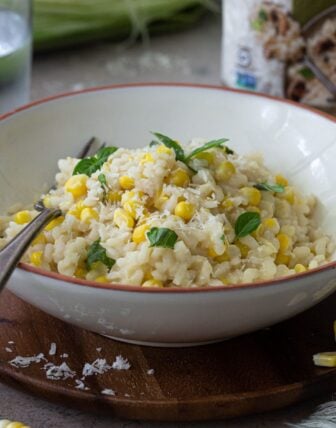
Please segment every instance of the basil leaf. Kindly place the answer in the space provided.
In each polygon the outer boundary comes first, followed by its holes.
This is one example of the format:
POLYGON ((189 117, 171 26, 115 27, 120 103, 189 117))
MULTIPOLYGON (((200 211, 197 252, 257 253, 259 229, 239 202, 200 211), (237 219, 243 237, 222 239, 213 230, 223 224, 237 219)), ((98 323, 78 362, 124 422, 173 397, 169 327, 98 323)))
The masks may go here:
POLYGON ((228 147, 226 146, 224 146, 223 149, 224 149, 226 154, 231 155, 235 154, 234 153, 234 151, 228 147))
POLYGON ((236 221, 235 226, 235 233, 237 238, 240 238, 248 235, 252 232, 257 229, 261 222, 260 214, 256 212, 245 212, 240 215, 236 221))
POLYGON ((315 76, 315 75, 312 70, 308 67, 304 67, 299 70, 298 71, 299 74, 307 80, 310 80, 314 78, 315 76))
POLYGON ((102 186, 102 187, 107 186, 107 183, 105 174, 101 173, 100 175, 99 173, 98 179, 102 186))
POLYGON ((260 9, 258 15, 258 19, 263 22, 266 22, 268 20, 268 16, 265 10, 264 9, 260 9))
POLYGON ((159 142, 158 142, 154 140, 152 140, 149 145, 151 147, 158 145, 159 145, 159 142))
POLYGON ((177 142, 166 136, 162 134, 156 132, 152 132, 152 134, 156 136, 160 142, 162 142, 165 146, 174 150, 176 159, 180 161, 185 162, 185 156, 183 148, 177 142))
POLYGON ((265 182, 261 183, 258 183, 253 186, 259 190, 275 192, 276 193, 280 193, 284 192, 285 188, 283 185, 279 184, 271 184, 265 182))
POLYGON ((111 269, 115 263, 115 260, 107 256, 105 248, 101 246, 100 241, 100 239, 99 239, 93 243, 89 248, 88 250, 86 264, 88 269, 91 269, 92 264, 96 262, 100 262, 107 266, 110 271, 111 269))
POLYGON ((229 140, 225 138, 221 138, 223 139, 213 140, 207 143, 202 146, 195 149, 187 156, 186 155, 185 159, 186 164, 191 158, 200 153, 215 147, 220 147, 228 141, 230 141, 229 140))
POLYGON ((150 247, 158 247, 169 248, 173 249, 178 238, 177 234, 172 230, 168 228, 164 228, 152 227, 147 233, 147 237, 150 243, 150 247))
POLYGON ((99 150, 95 156, 82 159, 78 162, 73 171, 73 175, 81 174, 85 174, 91 176, 95 172, 101 168, 103 164, 107 161, 108 157, 119 148, 111 146, 109 147, 105 147, 99 150))

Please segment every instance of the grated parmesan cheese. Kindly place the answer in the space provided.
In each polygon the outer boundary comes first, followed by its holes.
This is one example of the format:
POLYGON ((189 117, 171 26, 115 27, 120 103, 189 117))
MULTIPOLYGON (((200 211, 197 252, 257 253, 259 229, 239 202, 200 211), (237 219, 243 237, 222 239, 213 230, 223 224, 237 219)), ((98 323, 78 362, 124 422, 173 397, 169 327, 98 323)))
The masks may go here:
POLYGON ((90 388, 86 386, 85 385, 83 381, 79 380, 76 379, 75 381, 76 385, 75 387, 76 389, 85 390, 89 390, 90 388))
POLYGON ((56 348, 56 343, 52 342, 50 346, 49 355, 52 356, 56 354, 57 346, 56 348))
POLYGON ((147 374, 150 375, 154 375, 154 371, 155 373, 154 369, 149 369, 148 371, 147 369, 147 374))
POLYGON ((120 355, 118 355, 112 365, 112 369, 119 370, 126 370, 130 369, 131 366, 127 359, 124 358, 120 355))
POLYGON ((105 389, 101 391, 101 394, 113 396, 117 395, 114 393, 116 392, 111 389, 105 389))
POLYGON ((9 365, 10 364, 15 367, 20 368, 24 368, 29 366, 33 363, 39 363, 43 360, 47 361, 46 360, 43 353, 41 353, 35 356, 27 357, 18 356, 13 359, 14 360, 9 361, 9 365))
POLYGON ((69 378, 73 378, 76 374, 76 372, 71 370, 69 366, 64 362, 62 364, 58 366, 53 364, 54 363, 49 363, 45 364, 43 368, 46 372, 46 377, 51 380, 65 380, 69 378))
POLYGON ((69 355, 66 353, 64 353, 59 356, 62 358, 68 358, 69 355))
POLYGON ((97 353, 98 352, 101 352, 102 348, 100 347, 96 348, 97 353))
POLYGON ((108 371, 108 370, 112 367, 107 364, 106 359, 97 358, 92 364, 88 363, 85 363, 85 364, 82 371, 82 375, 85 377, 100 374, 102 374, 108 371))
POLYGON ((7 347, 5 347, 5 351, 9 353, 12 353, 13 352, 11 348, 7 347))

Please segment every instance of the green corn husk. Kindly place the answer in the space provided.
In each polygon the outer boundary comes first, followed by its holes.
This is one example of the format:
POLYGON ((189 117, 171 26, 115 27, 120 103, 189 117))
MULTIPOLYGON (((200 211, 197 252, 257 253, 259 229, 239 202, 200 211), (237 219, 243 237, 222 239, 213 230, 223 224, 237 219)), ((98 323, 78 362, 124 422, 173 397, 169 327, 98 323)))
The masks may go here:
POLYGON ((209 0, 70 0, 34 0, 34 51, 44 51, 72 46, 102 39, 119 40, 127 37, 134 39, 139 36, 183 29, 195 24, 207 9, 209 0))

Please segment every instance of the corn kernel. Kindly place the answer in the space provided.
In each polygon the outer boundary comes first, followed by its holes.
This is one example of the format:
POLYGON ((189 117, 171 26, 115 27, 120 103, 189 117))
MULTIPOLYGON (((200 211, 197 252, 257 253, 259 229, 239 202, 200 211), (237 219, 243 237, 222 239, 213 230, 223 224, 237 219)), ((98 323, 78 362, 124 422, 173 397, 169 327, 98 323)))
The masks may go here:
POLYGON ((85 278, 87 271, 82 267, 77 267, 74 273, 74 276, 78 278, 85 278))
POLYGON ((129 228, 133 228, 134 226, 134 220, 132 216, 126 211, 123 209, 119 208, 115 210, 114 215, 114 221, 116 225, 120 228, 125 227, 129 228))
POLYGON ((291 237, 286 234, 282 233, 280 233, 276 236, 279 242, 279 251, 280 253, 284 253, 289 250, 289 249, 292 245, 292 241, 291 237))
POLYGON ((169 156, 172 152, 172 149, 169 148, 164 145, 160 145, 156 150, 158 154, 169 154, 169 156))
POLYGON ((215 172, 216 178, 217 180, 224 181, 224 182, 229 180, 236 171, 236 169, 233 163, 228 161, 224 161, 217 167, 215 172))
POLYGON ((142 224, 144 225, 137 226, 134 230, 132 236, 132 240, 137 244, 138 244, 146 240, 146 233, 148 229, 149 231, 149 226, 146 224, 142 224))
POLYGON ((95 278, 95 282, 104 283, 108 283, 109 281, 107 277, 103 275, 101 276, 99 276, 95 278))
POLYGON ((234 202, 229 198, 225 198, 227 199, 224 199, 221 205, 225 210, 229 211, 233 209, 235 205, 234 206, 234 202))
POLYGON ((163 288, 163 284, 162 281, 158 280, 153 278, 146 281, 142 284, 142 287, 148 287, 163 288))
POLYGON ((32 253, 31 252, 30 259, 31 263, 35 266, 41 266, 42 263, 43 253, 42 251, 36 251, 32 253))
POLYGON ((107 195, 107 201, 111 203, 115 203, 121 201, 121 193, 117 191, 109 191, 107 195))
POLYGON ((68 214, 72 215, 77 218, 80 219, 81 213, 82 211, 85 207, 83 203, 83 201, 78 201, 80 202, 76 203, 73 209, 69 210, 68 214))
POLYGON ((336 367, 336 352, 322 352, 324 353, 320 353, 313 355, 313 361, 315 365, 325 367, 336 367))
POLYGON ((43 233, 39 233, 41 234, 38 234, 34 240, 32 241, 32 245, 45 244, 46 242, 46 238, 43 233))
POLYGON ((247 257, 250 250, 250 249, 247 245, 243 244, 241 241, 239 241, 234 244, 239 248, 241 255, 241 257, 245 258, 247 257))
POLYGON ((209 247, 211 248, 208 248, 208 257, 214 258, 218 256, 217 252, 215 251, 213 247, 209 247))
POLYGON ((261 192, 257 189, 253 187, 244 187, 240 189, 240 192, 247 198, 248 202, 248 204, 255 206, 259 205, 259 204, 261 200, 261 192))
POLYGON ((153 279, 152 273, 149 271, 148 271, 144 273, 144 277, 142 278, 146 281, 147 280, 153 279))
POLYGON ((126 176, 121 176, 119 179, 119 183, 121 188, 124 190, 130 190, 134 188, 134 180, 132 177, 126 176))
POLYGON ((99 216, 98 212, 94 209, 89 207, 82 209, 80 216, 80 220, 85 223, 89 223, 92 220, 98 220, 99 216))
POLYGON ((161 192, 154 198, 154 205, 158 210, 162 209, 164 205, 168 200, 169 198, 165 193, 161 192))
POLYGON ((278 265, 282 265, 280 264, 287 265, 288 265, 290 261, 290 256, 280 253, 278 253, 276 257, 275 262, 278 265))
POLYGON ((206 151, 204 152, 202 152, 195 155, 195 158, 199 159, 206 160, 208 164, 211 164, 214 160, 214 153, 206 151))
POLYGON ((192 204, 185 201, 180 201, 176 206, 174 211, 175 215, 181 217, 183 220, 188 221, 193 217, 195 211, 195 207, 192 204))
POLYGON ((225 250, 225 252, 221 255, 220 255, 215 258, 216 262, 220 263, 229 261, 230 260, 230 256, 227 250, 225 250))
POLYGON ((293 205, 295 201, 295 195, 294 191, 292 187, 286 187, 283 193, 279 194, 279 197, 285 199, 289 204, 293 205))
POLYGON ((223 284, 224 285, 228 285, 229 283, 229 281, 227 277, 223 276, 222 276, 219 278, 220 280, 223 284))
POLYGON ((43 205, 47 208, 51 208, 52 206, 51 202, 51 198, 50 195, 46 195, 43 199, 43 205))
POLYGON ((56 227, 63 223, 64 219, 63 215, 58 217, 52 220, 45 226, 45 230, 48 231, 50 231, 56 227))
POLYGON ((14 221, 18 224, 25 224, 31 221, 32 218, 30 212, 26 210, 22 211, 20 211, 15 214, 14 217, 14 221))
POLYGON ((275 180, 276 184, 284 186, 287 186, 288 184, 288 180, 283 176, 279 174, 275 176, 275 180))
POLYGON ((274 218, 265 218, 262 222, 263 226, 266 228, 271 230, 277 227, 278 227, 278 221, 274 218))
POLYGON ((296 264, 294 268, 294 269, 296 273, 301 273, 306 271, 307 269, 304 265, 300 264, 296 264))
POLYGON ((8 425, 5 425, 5 428, 29 428, 28 426, 20 422, 14 421, 13 422, 7 421, 10 422, 8 425))
POLYGON ((86 185, 88 177, 83 174, 79 174, 81 175, 75 175, 70 177, 67 181, 64 186, 65 190, 73 195, 75 198, 80 197, 86 195, 87 191, 87 187, 86 185))
POLYGON ((141 160, 140 161, 140 165, 143 165, 147 163, 153 163, 154 161, 154 159, 151 153, 147 153, 143 155, 141 160))
POLYGON ((185 170, 181 169, 177 169, 177 170, 173 172, 170 178, 170 183, 175 185, 176 186, 182 187, 186 186, 189 182, 189 176, 187 172, 185 170))

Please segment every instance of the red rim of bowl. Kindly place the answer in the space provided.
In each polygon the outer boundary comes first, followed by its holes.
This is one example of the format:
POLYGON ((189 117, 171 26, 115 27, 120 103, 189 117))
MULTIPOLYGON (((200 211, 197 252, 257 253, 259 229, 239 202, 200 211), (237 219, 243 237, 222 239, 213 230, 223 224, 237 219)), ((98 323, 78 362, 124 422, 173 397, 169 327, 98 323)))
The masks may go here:
MULTIPOLYGON (((25 263, 19 263, 18 268, 36 274, 78 285, 109 290, 142 292, 147 293, 185 293, 238 290, 244 288, 253 288, 269 286, 297 280, 304 277, 313 276, 324 271, 336 269, 336 260, 321 266, 299 274, 294 274, 285 276, 278 279, 261 281, 236 285, 215 286, 186 288, 188 287, 170 288, 144 288, 140 286, 106 283, 102 283, 75 278, 68 276, 34 267, 25 263)), ((134 83, 110 85, 88 88, 82 90, 63 93, 51 96, 34 101, 7 113, 0 115, 0 122, 5 119, 36 106, 56 100, 77 95, 108 90, 147 87, 175 87, 217 90, 247 95, 247 96, 258 97, 286 104, 289 104, 299 109, 305 110, 336 123, 336 117, 308 106, 289 100, 268 95, 237 89, 228 88, 216 85, 185 83, 148 82, 150 83, 134 83)))

